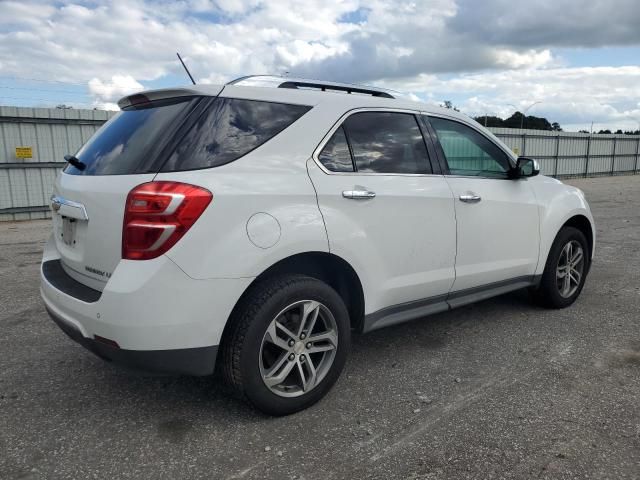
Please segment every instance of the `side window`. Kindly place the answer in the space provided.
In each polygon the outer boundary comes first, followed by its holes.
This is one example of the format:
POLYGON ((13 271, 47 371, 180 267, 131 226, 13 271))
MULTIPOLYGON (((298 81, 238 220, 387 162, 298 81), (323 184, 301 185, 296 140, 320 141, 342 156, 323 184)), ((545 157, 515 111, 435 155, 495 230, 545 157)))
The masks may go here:
POLYGON ((419 174, 431 173, 431 169, 424 140, 416 119, 413 114, 386 112, 362 112, 351 115, 344 123, 347 137, 352 149, 356 170, 360 172, 419 174))
POLYGON ((312 107, 260 101, 217 97, 207 110, 197 121, 181 141, 178 147, 162 168, 163 172, 208 168, 227 164, 243 156, 271 139, 298 119, 312 107))
POLYGON ((458 122, 435 117, 429 117, 429 121, 436 132, 450 170, 451 174, 504 178, 510 169, 510 164, 506 154, 492 142, 483 135, 473 129, 458 122))
POLYGON ((328 170, 336 172, 353 172, 354 169, 351 156, 343 127, 339 127, 335 132, 325 146, 319 156, 319 160, 328 170))

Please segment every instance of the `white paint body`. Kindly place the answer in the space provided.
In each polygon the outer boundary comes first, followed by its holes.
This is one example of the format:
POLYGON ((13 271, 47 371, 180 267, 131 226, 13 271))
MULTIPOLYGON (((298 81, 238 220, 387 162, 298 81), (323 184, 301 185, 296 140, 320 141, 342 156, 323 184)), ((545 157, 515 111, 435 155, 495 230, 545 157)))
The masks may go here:
MULTIPOLYGON (((588 205, 580 190, 543 176, 510 180, 472 178, 438 175, 338 174, 325 172, 313 155, 345 114, 356 109, 393 110, 451 117, 482 132, 514 159, 514 155, 495 137, 466 116, 419 103, 360 95, 272 88, 225 86, 220 96, 314 106, 309 112, 268 142, 232 163, 210 169, 142 175, 87 176, 59 175, 53 193, 84 205, 90 221, 77 223, 77 246, 69 249, 59 237, 59 226, 45 249, 43 261, 60 258, 67 274, 103 294, 97 302, 85 303, 58 290, 43 277, 41 289, 46 306, 90 338, 96 335, 115 340, 123 348, 139 350, 178 349, 218 345, 231 310, 253 280, 274 264, 293 255, 309 252, 328 252, 341 258, 353 267, 363 287, 366 315, 385 308, 515 278, 541 274, 551 245, 559 229, 571 216, 583 215, 594 225, 588 205), (134 186, 153 180, 171 180, 202 186, 213 193, 213 201, 184 237, 166 253, 150 261, 121 260, 122 223, 126 196, 134 186), (376 198, 364 201, 343 198, 342 191, 361 186, 376 192, 376 198), (482 203, 462 204, 459 195, 470 190, 482 196, 482 203)), ((170 95, 217 95, 221 87, 197 87, 172 91, 170 95)), ((162 91, 147 94, 152 98, 164 95, 162 91)))

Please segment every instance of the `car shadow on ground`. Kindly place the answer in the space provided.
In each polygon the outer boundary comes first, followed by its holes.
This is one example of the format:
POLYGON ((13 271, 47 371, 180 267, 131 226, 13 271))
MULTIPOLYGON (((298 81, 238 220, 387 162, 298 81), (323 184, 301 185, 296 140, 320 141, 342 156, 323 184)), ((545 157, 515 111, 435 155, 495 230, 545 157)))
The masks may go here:
MULTIPOLYGON (((184 436, 191 422, 187 417, 206 415, 208 423, 227 422, 230 416, 242 423, 263 421, 272 417, 262 414, 238 398, 230 388, 225 385, 218 371, 214 377, 160 376, 128 371, 117 366, 109 364, 78 347, 66 351, 66 356, 83 356, 79 366, 76 358, 75 371, 88 390, 103 398, 109 398, 109 403, 115 405, 134 402, 144 409, 148 406, 150 411, 172 412, 177 415, 170 415, 158 424, 158 434, 174 442, 184 436)), ((393 346, 399 345, 422 356, 443 348, 449 343, 452 331, 474 323, 482 324, 486 322, 510 322, 513 317, 509 312, 532 313, 541 309, 532 303, 526 289, 507 294, 457 309, 375 331, 365 335, 354 334, 347 367, 371 376, 370 380, 373 384, 379 376, 379 371, 362 368, 372 357, 384 364, 393 364, 393 346)), ((52 369, 51 374, 60 377, 60 382, 64 383, 69 371, 64 368, 52 369)), ((340 395, 350 396, 348 379, 339 382, 340 395)), ((59 392, 70 398, 60 399, 63 404, 74 403, 73 392, 59 392)), ((132 409, 125 409, 125 414, 130 413, 132 409)), ((362 382, 369 383, 365 377, 362 382)))

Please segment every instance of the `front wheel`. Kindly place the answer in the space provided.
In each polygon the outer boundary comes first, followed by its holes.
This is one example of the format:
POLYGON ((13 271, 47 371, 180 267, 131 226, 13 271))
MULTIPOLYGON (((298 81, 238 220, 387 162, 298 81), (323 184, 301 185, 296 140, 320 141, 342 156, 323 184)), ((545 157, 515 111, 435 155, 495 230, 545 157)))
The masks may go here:
POLYGON ((539 287, 533 293, 538 303, 549 308, 563 308, 572 304, 580 294, 584 285, 589 268, 589 254, 588 243, 583 233, 574 227, 565 227, 560 230, 551 248, 539 287))
POLYGON ((242 396, 260 410, 270 415, 286 415, 306 408, 320 400, 329 390, 338 378, 345 363, 350 341, 350 329, 348 312, 340 296, 328 285, 316 279, 300 275, 286 275, 265 280, 253 286, 241 301, 230 319, 229 331, 224 336, 222 353, 223 373, 228 383, 242 396))

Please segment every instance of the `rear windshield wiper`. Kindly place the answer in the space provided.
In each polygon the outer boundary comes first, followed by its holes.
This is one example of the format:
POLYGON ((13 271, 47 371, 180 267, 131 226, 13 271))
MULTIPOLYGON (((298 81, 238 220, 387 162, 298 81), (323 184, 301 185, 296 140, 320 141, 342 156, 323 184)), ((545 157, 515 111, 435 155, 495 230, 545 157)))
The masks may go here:
POLYGON ((86 167, 86 164, 85 164, 76 157, 73 155, 65 155, 64 158, 67 162, 79 170, 83 171, 86 167))

